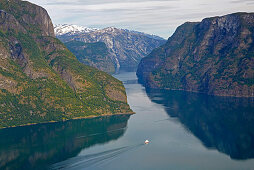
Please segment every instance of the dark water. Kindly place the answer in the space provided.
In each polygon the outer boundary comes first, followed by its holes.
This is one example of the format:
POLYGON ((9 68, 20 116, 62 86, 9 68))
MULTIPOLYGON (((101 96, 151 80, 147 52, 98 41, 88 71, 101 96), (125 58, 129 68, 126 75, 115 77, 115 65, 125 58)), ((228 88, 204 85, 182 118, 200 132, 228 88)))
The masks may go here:
POLYGON ((48 169, 50 165, 77 156, 83 148, 84 149, 100 144, 102 145, 117 139, 123 135, 126 130, 127 122, 130 116, 128 115, 122 115, 118 116, 113 116, 82 120, 76 120, 64 122, 47 124, 6 129, 0 130, 0 169, 48 169))
POLYGON ((254 169, 254 100, 247 99, 207 96, 208 95, 176 91, 146 90, 138 83, 134 72, 124 72, 114 76, 124 82, 127 92, 129 104, 136 114, 131 116, 123 115, 119 116, 103 117, 85 120, 77 120, 65 122, 32 126, 15 128, 0 130, 0 169, 96 169, 124 169, 128 170, 135 169, 227 169, 254 169), (147 146, 143 144, 147 138, 151 141, 147 146))

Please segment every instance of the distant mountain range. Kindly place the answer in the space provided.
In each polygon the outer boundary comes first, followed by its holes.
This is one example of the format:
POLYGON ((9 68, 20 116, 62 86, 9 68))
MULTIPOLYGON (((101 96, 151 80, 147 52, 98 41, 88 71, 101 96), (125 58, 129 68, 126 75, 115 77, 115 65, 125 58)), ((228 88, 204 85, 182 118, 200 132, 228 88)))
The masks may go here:
POLYGON ((90 28, 82 26, 74 25, 63 24, 59 24, 54 26, 55 34, 56 36, 60 36, 66 34, 72 35, 76 34, 87 33, 99 30, 99 29, 94 28, 90 28))
POLYGON ((126 29, 122 29, 111 27, 100 29, 89 28, 75 25, 63 25, 56 25, 54 28, 56 36, 59 39, 64 43, 72 41, 80 41, 86 43, 92 43, 101 42, 105 43, 108 52, 112 62, 105 65, 105 63, 103 64, 98 61, 93 60, 94 56, 86 57, 85 55, 81 56, 78 54, 81 54, 80 49, 81 51, 86 47, 76 47, 76 48, 72 45, 73 49, 70 49, 77 57, 81 62, 90 60, 84 64, 93 63, 91 66, 93 66, 108 72, 107 68, 111 67, 112 63, 116 71, 120 68, 136 69, 140 60, 148 54, 154 49, 158 47, 166 42, 166 40, 158 36, 135 31, 131 31, 126 29), (106 68, 100 67, 104 64, 106 68))
POLYGON ((167 43, 154 50, 146 57, 142 59, 138 67, 137 74, 140 80, 146 87, 151 88, 168 89, 192 91, 205 93, 213 95, 225 96, 248 97, 254 97, 254 13, 236 13, 228 15, 203 19, 202 22, 188 22, 178 27, 174 34, 168 39, 167 43))
POLYGON ((128 32, 137 34, 146 36, 154 39, 163 40, 165 41, 165 39, 159 36, 151 34, 148 34, 146 33, 133 30, 124 29, 112 27, 107 27, 103 29, 93 28, 71 24, 56 24, 55 26, 54 24, 55 35, 57 36, 61 36, 65 34, 72 35, 76 34, 80 34, 92 32, 99 31, 97 32, 102 32, 102 30, 115 29, 122 30, 128 32))

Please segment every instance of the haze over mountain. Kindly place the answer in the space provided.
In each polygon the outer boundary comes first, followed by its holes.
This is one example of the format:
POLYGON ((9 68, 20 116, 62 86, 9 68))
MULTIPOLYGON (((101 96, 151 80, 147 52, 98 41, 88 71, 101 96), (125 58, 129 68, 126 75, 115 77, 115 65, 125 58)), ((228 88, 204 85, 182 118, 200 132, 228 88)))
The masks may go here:
MULTIPOLYGON (((120 29, 112 27, 101 29, 90 29, 90 28, 73 25, 68 25, 63 25, 55 26, 55 31, 57 38, 63 42, 68 44, 69 49, 76 55, 79 60, 84 63, 98 68, 104 71, 111 72, 111 73, 120 68, 126 68, 136 70, 137 66, 141 59, 151 52, 154 49, 158 47, 167 41, 162 38, 155 35, 146 34, 141 32, 126 30, 128 29, 120 29), (78 43, 73 42, 71 45, 70 41, 78 41, 86 43, 94 43, 101 42, 105 43, 107 48, 101 53, 98 60, 98 54, 87 54, 86 44, 78 43), (112 63, 114 67, 112 71, 112 69, 112 63), (102 59, 105 58, 106 62, 102 59)), ((96 46, 90 46, 91 51, 91 47, 96 48, 96 46)), ((96 49, 93 50, 96 51, 96 49)))

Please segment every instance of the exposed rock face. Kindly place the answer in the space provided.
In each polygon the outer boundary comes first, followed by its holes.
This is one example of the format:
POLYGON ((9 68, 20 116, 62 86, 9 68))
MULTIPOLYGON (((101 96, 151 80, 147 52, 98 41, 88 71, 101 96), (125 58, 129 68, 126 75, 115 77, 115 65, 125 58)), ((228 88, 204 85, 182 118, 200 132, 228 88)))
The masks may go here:
POLYGON ((199 92, 222 96, 250 97, 254 97, 254 13, 236 13, 220 17, 207 18, 199 23, 186 23, 177 28, 176 32, 168 40, 166 44, 155 50, 140 62, 137 73, 139 79, 145 86, 150 88, 173 89, 199 92))
POLYGON ((148 54, 154 49, 158 47, 167 41, 159 37, 146 34, 138 32, 121 29, 110 27, 100 30, 93 30, 89 32, 72 32, 64 34, 56 35, 62 42, 66 42, 74 40, 77 41, 81 41, 87 43, 104 42, 109 50, 110 55, 114 65, 116 69, 123 68, 131 68, 136 69, 138 64, 142 58, 148 54))
POLYGON ((115 73, 115 71, 114 62, 113 62, 110 54, 108 49, 105 44, 106 43, 101 42, 91 43, 86 43, 79 41, 70 41, 65 43, 66 47, 75 55, 80 62, 106 72, 111 74, 115 73))
POLYGON ((32 5, 34 6, 27 6, 22 10, 27 10, 28 14, 29 13, 33 15, 28 15, 26 14, 22 16, 22 19, 25 23, 30 24, 31 24, 39 26, 41 33, 44 36, 50 36, 54 37, 54 30, 53 25, 49 16, 46 10, 36 5, 32 5))
POLYGON ((55 36, 54 33, 54 28, 50 18, 46 10, 34 4, 26 2, 23 2, 19 0, 12 0, 6 1, 4 0, 1 4, 1 9, 2 9, 13 16, 19 23, 27 29, 31 29, 31 25, 35 25, 38 27, 35 29, 39 29, 41 35, 46 36, 55 36))
POLYGON ((31 3, 18 0, 2 0, 0 3, 0 128, 21 125, 54 121, 58 121, 75 118, 91 116, 107 115, 132 112, 127 103, 126 98, 125 90, 121 82, 107 74, 96 69, 82 64, 75 57, 59 40, 55 38, 52 22, 47 13, 44 9, 31 3), (112 90, 108 93, 109 85, 112 90))
POLYGON ((0 27, 2 31, 15 30, 20 29, 18 30, 24 33, 26 32, 22 25, 20 25, 18 21, 14 18, 14 16, 9 14, 2 10, 0 10, 0 27))

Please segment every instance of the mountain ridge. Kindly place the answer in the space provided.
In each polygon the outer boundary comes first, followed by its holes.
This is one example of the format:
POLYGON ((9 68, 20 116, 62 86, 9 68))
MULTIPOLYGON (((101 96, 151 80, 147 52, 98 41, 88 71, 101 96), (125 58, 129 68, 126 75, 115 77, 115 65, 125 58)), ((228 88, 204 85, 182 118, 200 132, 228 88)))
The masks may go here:
POLYGON ((133 113, 128 104, 124 86, 120 81, 105 73, 89 66, 80 63, 72 53, 66 48, 62 42, 55 38, 53 25, 47 11, 43 8, 26 1, 16 0, 2 0, 0 3, 0 67, 0 128, 50 122, 61 121, 78 118, 127 113, 133 113))
POLYGON ((58 39, 65 43, 71 41, 80 41, 85 43, 89 43, 104 42, 107 47, 114 65, 116 71, 122 68, 127 68, 136 69, 138 64, 140 60, 152 51, 153 49, 158 47, 167 41, 156 36, 150 35, 143 33, 121 29, 113 27, 109 27, 102 29, 85 33, 84 32, 76 33, 71 32, 61 35, 57 35, 58 39))
POLYGON ((102 28, 102 29, 86 27, 85 26, 81 26, 73 24, 58 24, 54 25, 54 31, 56 36, 60 36, 65 34, 69 34, 71 35, 75 34, 90 33, 88 32, 102 31, 112 29, 117 29, 121 30, 138 34, 141 34, 148 37, 160 40, 165 40, 165 39, 159 36, 152 34, 150 34, 138 31, 126 29, 121 28, 117 28, 113 26, 109 27, 102 28))
POLYGON ((174 34, 168 40, 166 44, 154 50, 146 57, 141 60, 137 72, 140 82, 149 88, 167 89, 191 91, 205 93, 212 95, 243 97, 254 97, 254 35, 254 13, 234 13, 219 17, 204 18, 201 22, 187 22, 177 28, 174 34))
POLYGON ((56 36, 60 36, 65 34, 69 34, 84 33, 88 33, 93 31, 100 30, 95 28, 90 28, 82 26, 80 26, 72 24, 71 25, 65 24, 56 24, 58 25, 54 25, 54 31, 56 36))

